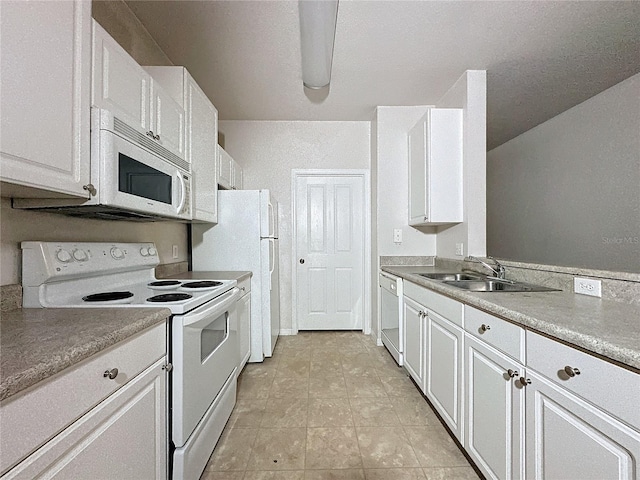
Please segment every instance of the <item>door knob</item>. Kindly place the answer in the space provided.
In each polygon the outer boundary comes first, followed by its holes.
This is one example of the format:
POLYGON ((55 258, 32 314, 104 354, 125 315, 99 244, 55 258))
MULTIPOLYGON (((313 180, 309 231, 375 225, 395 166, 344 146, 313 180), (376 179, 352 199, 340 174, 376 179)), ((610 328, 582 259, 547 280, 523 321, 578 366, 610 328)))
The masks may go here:
POLYGON ((305 262, 305 260, 301 258, 299 261, 300 264, 304 264, 305 262))

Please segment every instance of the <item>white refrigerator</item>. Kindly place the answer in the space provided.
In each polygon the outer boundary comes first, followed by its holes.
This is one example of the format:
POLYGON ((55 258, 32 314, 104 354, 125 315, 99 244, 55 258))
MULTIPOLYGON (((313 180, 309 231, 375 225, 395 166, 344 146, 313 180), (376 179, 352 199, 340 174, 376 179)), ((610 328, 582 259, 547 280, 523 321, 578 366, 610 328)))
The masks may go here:
POLYGON ((213 226, 200 224, 192 224, 192 271, 209 271, 213 270, 234 271, 253 271, 251 279, 251 351, 249 362, 261 362, 266 357, 271 357, 280 331, 278 244, 277 202, 272 198, 268 190, 219 190, 218 195, 218 224, 213 226))

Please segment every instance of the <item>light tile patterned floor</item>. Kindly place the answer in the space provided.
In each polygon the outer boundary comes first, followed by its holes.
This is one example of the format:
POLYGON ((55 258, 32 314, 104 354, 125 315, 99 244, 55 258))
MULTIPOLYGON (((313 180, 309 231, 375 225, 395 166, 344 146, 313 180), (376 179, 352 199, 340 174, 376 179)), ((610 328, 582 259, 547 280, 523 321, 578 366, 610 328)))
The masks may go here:
POLYGON ((478 478, 415 386, 382 346, 377 348, 368 337, 356 332, 301 332, 295 336, 280 337, 273 357, 259 364, 247 364, 239 379, 237 405, 200 480, 462 480, 478 478))

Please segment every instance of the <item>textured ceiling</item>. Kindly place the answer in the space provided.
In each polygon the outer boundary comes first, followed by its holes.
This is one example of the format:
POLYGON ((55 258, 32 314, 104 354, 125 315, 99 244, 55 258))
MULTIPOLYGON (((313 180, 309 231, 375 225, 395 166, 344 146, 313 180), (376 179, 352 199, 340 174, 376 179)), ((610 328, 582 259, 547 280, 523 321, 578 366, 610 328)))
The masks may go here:
POLYGON ((315 98, 302 87, 297 1, 127 1, 129 6, 175 65, 185 65, 216 106, 222 120, 371 120, 375 105, 418 105, 435 103, 467 69, 486 69, 488 86, 487 146, 489 150, 640 71, 640 1, 368 1, 340 0, 330 91, 324 100, 315 98))

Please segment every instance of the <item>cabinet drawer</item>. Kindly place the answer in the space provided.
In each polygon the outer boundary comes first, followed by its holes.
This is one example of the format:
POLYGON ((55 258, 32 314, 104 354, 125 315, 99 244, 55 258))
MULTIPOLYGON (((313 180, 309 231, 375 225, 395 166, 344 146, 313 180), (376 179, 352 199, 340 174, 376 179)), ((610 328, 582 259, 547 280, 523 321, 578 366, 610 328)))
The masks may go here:
POLYGON ((640 429, 640 409, 638 409, 638 400, 640 393, 640 375, 610 363, 566 345, 530 331, 527 331, 527 366, 574 393, 624 421, 636 429, 640 429), (571 378, 565 371, 565 367, 570 367, 575 371, 577 368, 580 373, 571 378))
POLYGON ((525 359, 525 330, 521 327, 498 318, 469 306, 465 306, 465 330, 469 333, 481 339, 492 346, 523 363, 525 359))
POLYGON ((455 324, 461 327, 463 326, 463 305, 459 302, 434 292, 424 287, 419 286, 410 282, 404 282, 403 289, 405 295, 420 303, 427 308, 435 312, 455 324))
POLYGON ((242 280, 237 282, 237 286, 241 291, 241 296, 243 296, 251 291, 251 275, 247 276, 249 277, 246 277, 242 280))
POLYGON ((166 354, 166 324, 162 323, 144 331, 131 338, 117 344, 69 368, 33 387, 22 394, 11 397, 0 405, 0 422, 3 432, 13 432, 13 434, 0 436, 0 475, 73 422, 161 357, 166 354), (104 371, 117 368, 119 372, 114 380, 103 377, 104 371))

